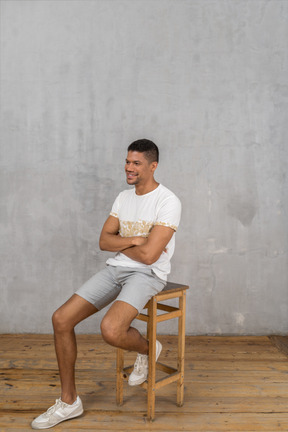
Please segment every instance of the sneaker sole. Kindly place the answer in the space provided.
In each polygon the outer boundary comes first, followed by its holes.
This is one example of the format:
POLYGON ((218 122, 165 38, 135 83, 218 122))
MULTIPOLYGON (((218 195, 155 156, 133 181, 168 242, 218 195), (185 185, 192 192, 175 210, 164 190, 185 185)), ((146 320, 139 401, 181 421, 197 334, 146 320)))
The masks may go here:
POLYGON ((131 383, 128 381, 129 386, 137 386, 145 382, 146 380, 146 378, 142 378, 144 379, 140 379, 136 381, 134 381, 131 383))
POLYGON ((32 429, 37 430, 53 428, 55 426, 60 423, 71 419, 76 418, 82 415, 84 411, 84 409, 83 408, 81 413, 74 414, 64 419, 62 419, 55 423, 51 425, 45 426, 41 426, 33 425, 33 421, 31 425, 32 429))

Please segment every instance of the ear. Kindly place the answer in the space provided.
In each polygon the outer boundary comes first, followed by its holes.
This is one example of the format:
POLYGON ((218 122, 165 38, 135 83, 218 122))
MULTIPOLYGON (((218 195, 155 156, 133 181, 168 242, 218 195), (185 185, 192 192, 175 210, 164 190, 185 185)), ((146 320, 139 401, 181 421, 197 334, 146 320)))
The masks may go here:
POLYGON ((158 165, 159 164, 155 161, 153 162, 152 162, 150 166, 151 166, 151 170, 153 173, 156 169, 158 165))

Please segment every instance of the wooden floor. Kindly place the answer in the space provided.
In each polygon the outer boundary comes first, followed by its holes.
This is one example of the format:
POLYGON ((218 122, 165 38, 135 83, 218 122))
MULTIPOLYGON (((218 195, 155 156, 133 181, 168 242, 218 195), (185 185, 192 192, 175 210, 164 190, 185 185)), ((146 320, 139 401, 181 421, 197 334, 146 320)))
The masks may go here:
MULTIPOLYGON (((159 390, 156 395, 156 420, 150 424, 146 418, 146 391, 138 387, 128 387, 125 382, 124 401, 123 407, 117 407, 115 401, 115 350, 102 342, 101 336, 82 335, 77 337, 79 350, 77 368, 78 391, 84 403, 85 412, 80 418, 64 422, 55 427, 54 431, 166 431, 214 431, 227 431, 232 432, 247 431, 288 431, 288 371, 287 338, 251 337, 186 337, 185 404, 180 408, 176 406, 176 383, 172 384, 159 390)), ((0 335, 0 376, 1 380, 0 395, 0 432, 29 431, 31 420, 51 406, 59 395, 60 389, 52 339, 52 335, 0 335)), ((160 359, 163 363, 175 365, 177 342, 174 336, 159 336, 159 340, 163 343, 163 349, 160 359)), ((128 364, 133 363, 135 356, 129 352, 126 357, 128 364)))

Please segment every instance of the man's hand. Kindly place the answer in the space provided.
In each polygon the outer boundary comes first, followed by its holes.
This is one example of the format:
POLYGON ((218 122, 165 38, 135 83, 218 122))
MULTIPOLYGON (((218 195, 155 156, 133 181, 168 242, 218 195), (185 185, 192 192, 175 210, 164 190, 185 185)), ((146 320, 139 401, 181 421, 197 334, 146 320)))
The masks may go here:
POLYGON ((149 238, 139 236, 135 236, 133 237, 132 238, 132 242, 133 246, 141 246, 147 243, 148 239, 149 238))

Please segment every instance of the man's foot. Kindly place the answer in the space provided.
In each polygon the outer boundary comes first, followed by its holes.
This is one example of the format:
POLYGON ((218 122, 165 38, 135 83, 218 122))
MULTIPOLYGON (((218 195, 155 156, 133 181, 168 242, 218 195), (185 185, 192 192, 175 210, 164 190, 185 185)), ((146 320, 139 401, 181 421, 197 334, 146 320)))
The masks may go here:
POLYGON ((33 429, 47 429, 52 427, 63 421, 74 418, 80 416, 83 412, 83 407, 81 399, 78 396, 75 402, 71 405, 65 403, 60 400, 62 399, 57 399, 55 404, 49 408, 46 412, 35 418, 31 424, 33 429))
MULTIPOLYGON (((130 375, 129 378, 128 383, 130 386, 134 386, 142 384, 147 378, 148 374, 148 355, 138 354, 137 355, 136 361, 134 365, 134 369, 130 375)), ((162 348, 162 346, 160 342, 156 340, 156 363, 160 355, 162 348)))

